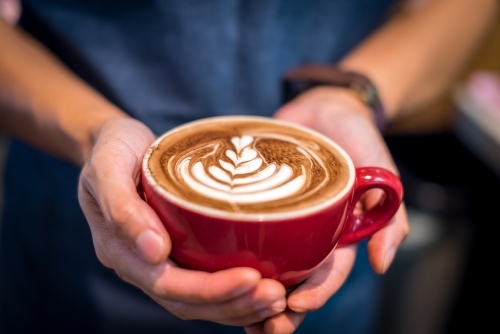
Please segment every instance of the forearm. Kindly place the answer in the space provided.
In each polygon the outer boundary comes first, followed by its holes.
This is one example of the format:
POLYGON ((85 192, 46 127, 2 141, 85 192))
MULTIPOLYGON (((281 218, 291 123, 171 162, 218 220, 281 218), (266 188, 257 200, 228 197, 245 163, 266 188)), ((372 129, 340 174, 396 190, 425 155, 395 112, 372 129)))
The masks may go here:
POLYGON ((386 108, 387 116, 392 119, 397 113, 408 113, 432 101, 441 95, 457 77, 477 50, 493 23, 499 6, 498 0, 428 0, 414 9, 409 9, 398 15, 356 48, 341 61, 341 66, 366 74, 377 86, 386 108))
POLYGON ((82 165, 91 149, 95 138, 102 124, 109 119, 117 117, 126 117, 126 115, 72 73, 42 45, 19 29, 7 25, 0 20, 0 129, 4 132, 78 165, 82 165))

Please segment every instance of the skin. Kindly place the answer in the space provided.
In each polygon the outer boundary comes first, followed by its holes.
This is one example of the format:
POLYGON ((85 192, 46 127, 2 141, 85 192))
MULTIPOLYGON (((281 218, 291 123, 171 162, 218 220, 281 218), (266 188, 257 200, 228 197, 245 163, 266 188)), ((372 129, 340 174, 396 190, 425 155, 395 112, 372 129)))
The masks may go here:
MULTIPOLYGON (((337 249, 307 281, 287 296, 284 287, 276 281, 264 279, 253 269, 239 268, 213 273, 208 273, 181 269, 168 259, 171 247, 169 236, 154 212, 138 194, 141 157, 156 137, 147 126, 129 117, 72 73, 46 48, 14 26, 0 22, 0 130, 81 167, 78 198, 91 230, 96 254, 103 265, 112 269, 124 280, 136 286, 168 311, 182 319, 203 319, 236 326, 245 326, 246 333, 292 333, 300 324, 308 312, 318 309, 342 286, 351 271, 356 255, 356 245, 337 249)), ((342 67, 364 73, 378 86, 389 120, 401 114, 414 112, 443 94, 475 52, 492 24, 499 6, 497 0, 428 0, 407 8, 358 46, 339 63, 342 67)), ((275 117, 311 127, 338 142, 351 156, 356 166, 379 165, 397 173, 397 169, 380 133, 375 127, 370 110, 348 91, 330 87, 319 87, 304 93, 276 112, 275 117)), ((382 274, 387 271, 401 243, 410 231, 404 203, 392 221, 369 239, 368 247, 370 262, 375 272, 382 274)), ((367 194, 359 206, 359 211, 377 201, 377 194, 367 194)))

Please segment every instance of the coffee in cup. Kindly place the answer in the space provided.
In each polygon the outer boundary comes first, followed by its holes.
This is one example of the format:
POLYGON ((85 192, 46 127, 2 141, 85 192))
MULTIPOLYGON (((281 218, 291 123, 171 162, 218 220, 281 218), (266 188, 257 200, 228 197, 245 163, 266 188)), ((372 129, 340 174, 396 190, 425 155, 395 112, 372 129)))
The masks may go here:
POLYGON ((258 269, 264 277, 277 279, 287 287, 306 279, 339 243, 346 244, 356 242, 371 235, 384 226, 396 212, 402 200, 402 188, 398 177, 387 170, 375 167, 355 168, 349 156, 340 146, 321 134, 299 125, 264 117, 248 116, 221 116, 194 121, 173 129, 158 138, 146 153, 143 162, 143 184, 146 200, 158 214, 170 235, 172 242, 171 258, 183 267, 211 272, 238 266, 249 266, 258 269), (381 203, 360 218, 353 215, 354 204, 365 191, 375 188, 382 189, 385 194, 381 203))
POLYGON ((333 147, 315 135, 283 124, 266 120, 242 118, 244 119, 202 121, 197 124, 191 124, 188 131, 180 129, 169 134, 167 140, 160 141, 152 151, 147 164, 151 175, 161 187, 174 196, 190 205, 203 207, 203 210, 217 211, 221 214, 289 214, 295 211, 320 205, 343 190, 349 179, 350 169, 344 157, 333 147))

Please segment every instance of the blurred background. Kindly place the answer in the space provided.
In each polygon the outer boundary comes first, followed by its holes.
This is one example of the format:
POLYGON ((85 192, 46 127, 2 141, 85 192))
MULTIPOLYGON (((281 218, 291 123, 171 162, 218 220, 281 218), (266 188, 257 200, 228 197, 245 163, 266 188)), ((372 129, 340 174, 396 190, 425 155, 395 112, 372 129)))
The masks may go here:
POLYGON ((499 197, 496 191, 500 185, 500 84, 494 85, 490 75, 500 75, 500 14, 494 29, 466 70, 445 96, 415 115, 395 120, 385 138, 400 170, 405 190, 405 201, 409 212, 411 231, 401 248, 392 266, 384 278, 385 289, 379 334, 444 334, 461 333, 468 328, 496 328, 495 318, 485 305, 492 296, 498 295, 498 285, 493 282, 492 268, 496 262, 490 262, 496 252, 493 248, 497 242, 492 231, 499 219, 491 209, 497 207, 499 197))
MULTIPOLYGON (((494 320, 482 305, 487 302, 489 296, 498 295, 498 287, 491 282, 494 276, 489 262, 495 243, 492 230, 498 219, 491 209, 496 207, 498 196, 495 191, 500 185, 500 104, 496 110, 487 104, 470 84, 471 76, 479 71, 489 71, 500 74, 500 15, 495 28, 458 82, 447 94, 417 115, 395 120, 386 135, 386 140, 400 170, 405 190, 405 200, 410 215, 411 233, 403 244, 392 266, 384 278, 384 296, 380 320, 379 334, 448 334, 462 332, 466 327, 479 326, 495 328, 494 320)), ((3 163, 8 141, 0 132, 0 200, 2 199, 3 163)))

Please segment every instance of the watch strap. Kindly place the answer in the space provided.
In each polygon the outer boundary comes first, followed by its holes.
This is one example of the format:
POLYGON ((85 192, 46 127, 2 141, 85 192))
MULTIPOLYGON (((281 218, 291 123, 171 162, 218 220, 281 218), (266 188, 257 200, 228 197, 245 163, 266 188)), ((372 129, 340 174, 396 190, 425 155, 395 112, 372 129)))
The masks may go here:
POLYGON ((352 71, 345 71, 337 67, 329 65, 316 64, 314 65, 308 65, 295 68, 285 74, 282 81, 283 97, 283 103, 289 102, 303 92, 318 86, 325 86, 342 87, 350 90, 357 95, 357 97, 371 109, 376 124, 381 133, 386 129, 386 123, 385 110, 380 98, 376 87, 369 78, 360 73, 352 71))

